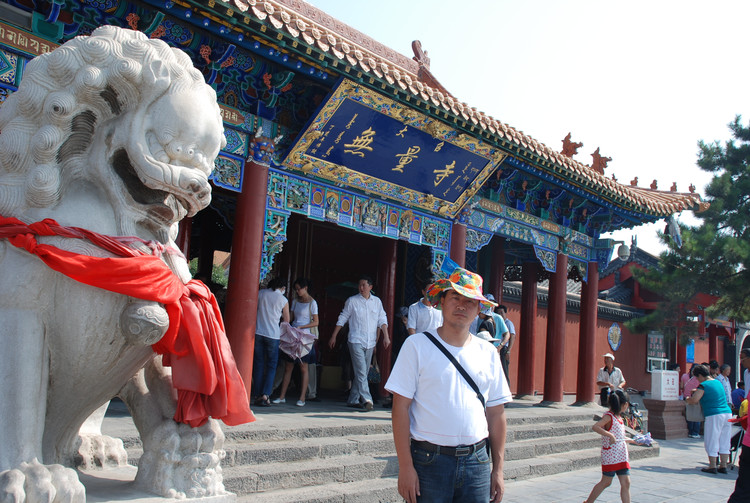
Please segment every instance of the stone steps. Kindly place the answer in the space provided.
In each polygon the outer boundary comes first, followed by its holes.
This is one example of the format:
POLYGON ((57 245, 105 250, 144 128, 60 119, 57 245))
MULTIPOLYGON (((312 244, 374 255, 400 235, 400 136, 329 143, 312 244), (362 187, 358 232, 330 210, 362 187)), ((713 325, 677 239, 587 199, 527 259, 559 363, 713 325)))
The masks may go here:
MULTIPOLYGON (((324 421, 315 416, 298 415, 299 421, 280 423, 272 415, 249 425, 224 429, 226 457, 222 464, 225 489, 238 494, 238 501, 269 502, 392 502, 402 501, 397 492, 398 465, 393 444, 389 412, 383 411, 379 417, 364 414, 335 421, 324 421)), ((591 431, 597 410, 576 407, 553 408, 525 413, 514 404, 508 407, 508 424, 504 472, 506 480, 519 480, 586 468, 600 466, 600 436, 591 431)), ((124 439, 132 462, 136 463, 140 455, 140 442, 134 437, 124 439)), ((658 455, 658 447, 649 449, 631 445, 631 459, 658 455)))

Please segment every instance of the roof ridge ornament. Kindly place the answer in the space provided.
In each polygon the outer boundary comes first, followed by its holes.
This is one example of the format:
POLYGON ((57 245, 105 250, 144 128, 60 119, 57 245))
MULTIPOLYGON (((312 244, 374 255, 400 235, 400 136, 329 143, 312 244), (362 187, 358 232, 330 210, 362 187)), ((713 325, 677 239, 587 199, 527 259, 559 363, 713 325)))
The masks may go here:
POLYGON ((422 83, 442 93, 447 98, 452 96, 440 82, 435 77, 430 71, 430 59, 428 56, 428 52, 423 50, 420 40, 414 40, 412 43, 412 49, 414 53, 414 57, 412 59, 417 62, 418 66, 417 78, 422 83))
POLYGON ((600 149, 601 148, 597 147, 596 151, 591 154, 593 161, 591 167, 593 170, 601 174, 604 174, 604 170, 607 166, 608 162, 612 161, 612 157, 604 157, 600 155, 600 149))
POLYGON ((566 156, 572 159, 574 155, 578 154, 578 149, 584 145, 580 142, 573 142, 571 139, 571 133, 569 132, 566 137, 562 140, 563 146, 561 153, 566 156))

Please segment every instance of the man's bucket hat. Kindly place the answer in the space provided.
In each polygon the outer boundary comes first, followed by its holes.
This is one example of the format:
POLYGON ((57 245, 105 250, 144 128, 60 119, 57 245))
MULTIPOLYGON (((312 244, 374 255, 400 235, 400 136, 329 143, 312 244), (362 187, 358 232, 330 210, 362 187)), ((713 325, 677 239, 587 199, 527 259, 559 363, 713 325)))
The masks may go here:
POLYGON ((440 294, 444 291, 452 289, 461 295, 469 298, 479 300, 483 308, 492 308, 498 305, 487 299, 482 293, 482 287, 483 281, 480 275, 459 267, 455 269, 448 278, 439 279, 432 284, 428 290, 426 296, 428 300, 433 306, 439 304, 440 294))

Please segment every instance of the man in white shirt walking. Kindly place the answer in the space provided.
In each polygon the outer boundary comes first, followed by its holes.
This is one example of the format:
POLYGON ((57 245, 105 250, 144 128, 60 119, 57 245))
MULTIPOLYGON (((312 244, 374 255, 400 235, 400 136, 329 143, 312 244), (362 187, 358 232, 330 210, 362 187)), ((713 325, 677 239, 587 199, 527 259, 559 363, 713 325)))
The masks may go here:
POLYGON ((329 343, 331 350, 335 347, 337 336, 344 324, 349 323, 348 346, 352 363, 353 376, 352 386, 347 405, 351 407, 361 407, 368 411, 373 410, 373 400, 369 390, 367 375, 379 334, 383 334, 384 347, 388 346, 390 342, 387 330, 388 326, 386 314, 379 298, 371 294, 373 286, 372 279, 368 276, 361 276, 358 282, 359 294, 350 297, 346 302, 337 322, 329 343))

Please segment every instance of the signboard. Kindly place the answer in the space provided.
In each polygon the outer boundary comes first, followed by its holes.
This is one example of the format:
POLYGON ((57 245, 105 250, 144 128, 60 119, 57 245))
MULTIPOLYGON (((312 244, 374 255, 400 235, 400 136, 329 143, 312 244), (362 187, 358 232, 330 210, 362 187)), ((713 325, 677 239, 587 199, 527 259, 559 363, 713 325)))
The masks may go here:
POLYGON ((679 374, 675 371, 666 371, 660 370, 651 372, 651 398, 655 400, 679 400, 679 374))
POLYGON ((448 217, 454 217, 504 159, 505 154, 480 139, 462 133, 435 119, 369 89, 344 79, 301 135, 283 163, 285 167, 394 200, 448 217))
POLYGON ((691 339, 690 343, 686 348, 686 363, 695 363, 695 340, 691 339))
POLYGON ((656 332, 652 332, 647 335, 647 358, 667 358, 666 347, 664 335, 656 332))

